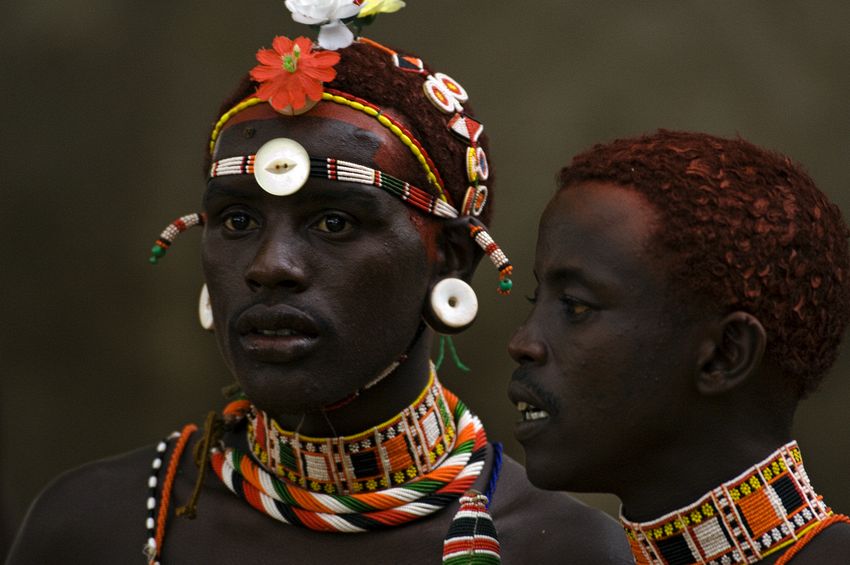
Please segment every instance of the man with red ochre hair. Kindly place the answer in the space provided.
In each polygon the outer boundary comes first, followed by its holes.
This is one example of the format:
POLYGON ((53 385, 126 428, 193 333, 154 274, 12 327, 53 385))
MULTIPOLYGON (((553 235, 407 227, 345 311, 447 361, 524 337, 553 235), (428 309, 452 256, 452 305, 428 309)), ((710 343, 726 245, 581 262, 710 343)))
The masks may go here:
POLYGON ((622 498, 621 520, 638 564, 749 563, 841 564, 850 562, 850 526, 817 495, 806 474, 799 447, 791 439, 791 424, 798 401, 814 389, 833 362, 850 314, 848 230, 838 209, 792 160, 739 139, 724 139, 705 134, 664 131, 596 146, 576 157, 560 174, 560 188, 541 218, 535 263, 538 285, 528 320, 513 336, 509 351, 518 364, 509 391, 522 416, 515 433, 526 449, 528 477, 538 486, 551 489, 613 492, 622 498))

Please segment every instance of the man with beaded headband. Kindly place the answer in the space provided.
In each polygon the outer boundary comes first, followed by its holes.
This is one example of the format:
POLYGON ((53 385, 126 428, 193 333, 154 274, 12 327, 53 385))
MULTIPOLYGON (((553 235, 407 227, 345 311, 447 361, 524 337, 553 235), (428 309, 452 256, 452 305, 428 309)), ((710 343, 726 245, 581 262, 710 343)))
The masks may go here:
POLYGON ((212 130, 203 212, 180 217, 164 231, 153 249, 153 263, 162 258, 176 236, 194 225, 203 225, 204 286, 200 305, 201 325, 214 331, 225 361, 241 386, 221 415, 211 413, 201 432, 189 425, 157 446, 79 469, 60 478, 36 502, 13 549, 10 563, 94 562, 205 563, 437 563, 542 563, 627 563, 629 552, 615 522, 567 496, 533 489, 519 466, 488 441, 483 426, 458 398, 442 387, 429 360, 433 331, 450 335, 471 325, 477 309, 475 294, 466 282, 484 254, 500 271, 499 292, 510 292, 510 262, 486 231, 491 212, 490 175, 482 126, 470 113, 465 90, 449 76, 431 70, 419 59, 353 35, 348 26, 358 27, 378 12, 400 8, 398 1, 287 0, 295 20, 321 26, 318 46, 305 38, 277 38, 257 55, 259 63, 223 108, 212 130))
POLYGON ((742 140, 662 130, 654 134, 598 145, 575 157, 560 175, 560 188, 541 218, 535 268, 538 285, 529 319, 513 336, 509 349, 518 364, 509 391, 522 416, 515 430, 526 451, 529 479, 541 488, 614 492, 622 498, 621 518, 637 564, 753 563, 834 564, 850 562, 850 519, 832 511, 812 488, 799 448, 790 435, 797 402, 814 389, 833 362, 850 314, 848 231, 839 210, 792 160, 742 140))

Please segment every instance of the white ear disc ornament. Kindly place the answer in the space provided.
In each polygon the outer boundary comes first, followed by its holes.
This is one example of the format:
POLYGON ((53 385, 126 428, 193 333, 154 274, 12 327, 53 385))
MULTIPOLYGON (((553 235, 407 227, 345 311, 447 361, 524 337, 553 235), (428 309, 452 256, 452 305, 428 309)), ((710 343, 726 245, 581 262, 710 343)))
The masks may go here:
POLYGON ((262 189, 271 194, 279 196, 284 196, 293 194, 303 187, 310 175, 310 160, 309 155, 303 146, 294 140, 286 138, 276 138, 265 143, 256 154, 254 162, 254 175, 257 182, 262 189))
POLYGON ((436 317, 449 328, 462 328, 471 324, 477 315, 478 307, 477 297, 474 291, 465 281, 455 278, 444 278, 433 287, 430 298, 433 311, 436 317))
POLYGON ((199 300, 199 310, 198 310, 200 325, 206 330, 212 330, 214 326, 214 322, 208 289, 206 283, 202 287, 199 300))

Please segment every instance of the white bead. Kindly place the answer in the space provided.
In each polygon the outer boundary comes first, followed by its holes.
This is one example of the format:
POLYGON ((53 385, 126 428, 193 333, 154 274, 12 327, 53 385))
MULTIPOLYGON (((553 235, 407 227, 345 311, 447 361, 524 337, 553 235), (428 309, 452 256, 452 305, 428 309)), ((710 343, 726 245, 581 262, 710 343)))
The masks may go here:
POLYGON ((157 458, 153 461, 152 468, 156 470, 160 469, 162 464, 162 460, 159 458, 157 458))
POLYGON ((157 478, 153 476, 151 476, 148 481, 148 487, 151 488, 155 488, 157 485, 157 478))
POLYGON ((474 290, 463 280, 455 278, 445 278, 436 284, 431 293, 431 305, 437 318, 448 327, 455 328, 462 328, 472 323, 477 315, 478 303, 474 290))
POLYGON ((152 511, 155 507, 156 502, 154 497, 149 497, 147 500, 147 509, 152 511))
POLYGON ((160 442, 157 447, 157 451, 160 453, 164 452, 166 450, 167 446, 165 442, 160 442))
POLYGON ((310 169, 310 159, 306 150, 296 141, 286 138, 276 138, 265 143, 256 154, 254 168, 254 175, 257 182, 262 189, 271 194, 280 196, 291 195, 303 187, 309 177, 310 169))
POLYGON ((149 517, 146 521, 146 525, 147 529, 152 530, 155 528, 155 523, 154 519, 149 517))

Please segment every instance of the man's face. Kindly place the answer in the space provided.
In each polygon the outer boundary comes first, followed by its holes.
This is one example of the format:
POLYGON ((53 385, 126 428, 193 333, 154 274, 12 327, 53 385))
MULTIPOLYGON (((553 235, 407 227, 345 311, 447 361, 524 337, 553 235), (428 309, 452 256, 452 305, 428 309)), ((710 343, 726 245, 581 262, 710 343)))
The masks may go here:
MULTIPOLYGON (((275 415, 298 415, 332 403, 363 387, 403 353, 415 337, 431 272, 423 240, 410 218, 410 209, 398 199, 372 186, 310 178, 302 189, 290 196, 274 196, 260 189, 252 174, 211 178, 203 201, 208 217, 203 243, 203 264, 215 321, 215 331, 223 356, 247 395, 261 408, 275 415)), ((297 140, 313 157, 331 157, 369 166, 403 179, 410 176, 410 155, 405 155, 402 144, 371 118, 360 119, 354 112, 321 105, 325 110, 292 118, 248 119, 223 130, 213 159, 254 154, 267 141, 281 136, 297 140)))
POLYGON ((651 206, 635 191, 609 184, 587 183, 561 190, 549 204, 541 220, 534 267, 538 283, 529 320, 514 335, 508 349, 518 364, 510 386, 510 398, 522 410, 515 432, 525 449, 528 474, 533 483, 545 488, 618 492, 614 485, 620 485, 648 453, 659 452, 687 428, 689 398, 695 393, 692 380, 697 370, 697 325, 677 298, 670 296, 665 269, 649 249, 656 216, 651 206))

